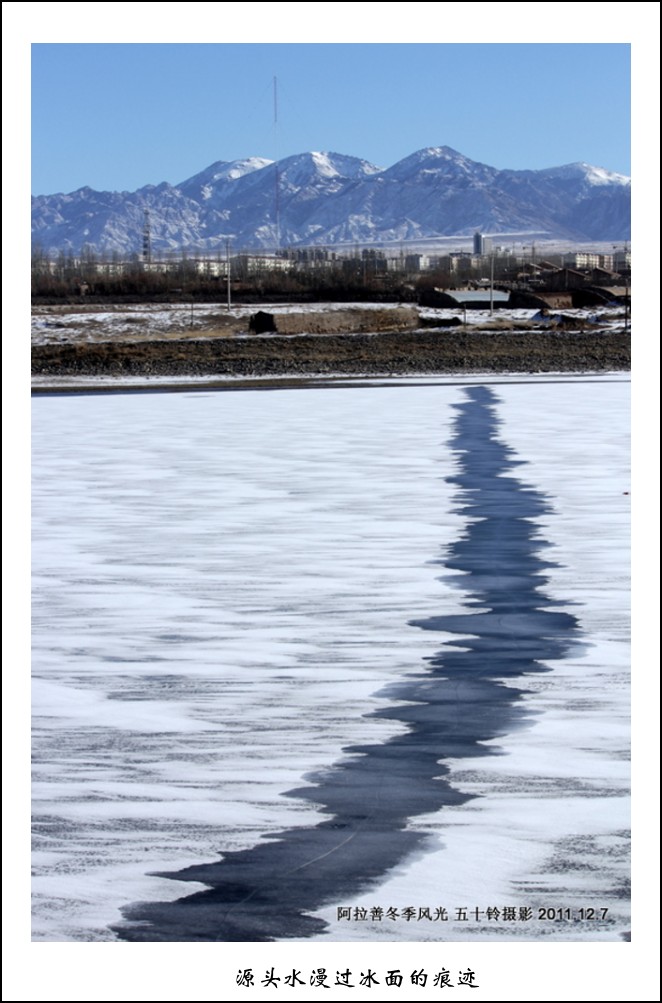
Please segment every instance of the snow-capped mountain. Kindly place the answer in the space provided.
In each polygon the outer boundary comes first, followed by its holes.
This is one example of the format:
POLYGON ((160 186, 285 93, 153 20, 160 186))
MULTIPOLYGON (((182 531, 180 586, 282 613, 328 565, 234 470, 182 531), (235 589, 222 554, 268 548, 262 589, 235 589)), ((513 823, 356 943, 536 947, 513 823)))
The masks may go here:
POLYGON ((353 156, 319 152, 303 153, 274 162, 258 157, 215 164, 175 186, 165 183, 146 186, 132 193, 98 192, 86 187, 72 193, 32 198, 32 239, 50 254, 66 248, 77 253, 85 244, 101 252, 130 253, 141 250, 145 208, 149 211, 152 247, 155 252, 185 248, 212 252, 230 240, 235 249, 354 242, 366 243, 482 232, 545 231, 550 237, 574 240, 625 240, 630 238, 630 178, 582 162, 538 171, 501 170, 473 161, 447 146, 423 148, 385 170, 353 156))
POLYGON ((213 197, 218 188, 226 182, 235 180, 252 172, 268 166, 272 161, 259 157, 253 157, 242 160, 229 162, 218 161, 194 176, 180 183, 177 187, 185 196, 190 197, 197 201, 206 201, 213 197))

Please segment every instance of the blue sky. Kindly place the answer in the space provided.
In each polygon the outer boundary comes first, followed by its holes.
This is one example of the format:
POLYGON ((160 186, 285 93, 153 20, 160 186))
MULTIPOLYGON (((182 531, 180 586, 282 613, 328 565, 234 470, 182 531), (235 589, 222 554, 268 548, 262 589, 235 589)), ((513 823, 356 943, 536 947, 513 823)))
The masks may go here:
POLYGON ((622 173, 630 173, 630 45, 614 43, 480 43, 261 43, 43 43, 32 44, 32 193, 70 192, 87 184, 96 189, 133 190, 145 184, 182 181, 217 160, 230 160, 256 155, 274 159, 309 150, 326 150, 358 156, 385 167, 425 146, 450 145, 471 158, 501 168, 542 168, 581 160, 622 173), (277 119, 275 124, 274 76, 277 80, 277 119))

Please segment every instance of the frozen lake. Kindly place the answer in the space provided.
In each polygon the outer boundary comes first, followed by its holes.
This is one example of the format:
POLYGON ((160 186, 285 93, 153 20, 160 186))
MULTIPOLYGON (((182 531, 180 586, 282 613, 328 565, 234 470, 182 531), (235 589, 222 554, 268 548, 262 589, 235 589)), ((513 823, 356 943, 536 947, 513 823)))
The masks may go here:
POLYGON ((34 925, 33 938, 53 941, 314 939, 319 941, 622 940, 629 929, 629 379, 615 377, 441 379, 436 383, 264 391, 45 396, 34 399, 34 925))

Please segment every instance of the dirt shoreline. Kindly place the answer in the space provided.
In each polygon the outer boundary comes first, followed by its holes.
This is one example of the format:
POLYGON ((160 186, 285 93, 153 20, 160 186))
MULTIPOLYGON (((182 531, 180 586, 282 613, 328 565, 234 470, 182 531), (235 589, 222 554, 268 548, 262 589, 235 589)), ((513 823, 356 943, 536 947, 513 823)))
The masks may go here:
POLYGON ((173 377, 181 376, 287 377, 416 375, 430 373, 528 373, 626 371, 630 369, 630 332, 619 331, 583 332, 537 331, 515 331, 501 332, 428 330, 374 334, 281 336, 187 340, 175 339, 138 342, 120 341, 91 343, 34 345, 32 351, 32 374, 41 377, 146 376, 173 377))

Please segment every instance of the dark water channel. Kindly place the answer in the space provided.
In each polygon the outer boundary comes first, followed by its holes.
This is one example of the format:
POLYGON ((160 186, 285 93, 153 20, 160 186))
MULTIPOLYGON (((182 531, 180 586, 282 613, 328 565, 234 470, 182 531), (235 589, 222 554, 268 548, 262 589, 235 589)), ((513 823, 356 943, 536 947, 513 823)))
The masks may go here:
POLYGON ((526 691, 526 675, 547 670, 541 662, 562 658, 579 637, 576 617, 547 608, 554 604, 544 593, 546 561, 541 555, 545 546, 536 520, 550 509, 544 496, 510 474, 520 463, 498 436, 497 397, 489 388, 479 386, 466 389, 455 420, 451 444, 460 466, 449 480, 456 485, 458 509, 469 521, 464 535, 448 548, 438 563, 457 572, 456 585, 464 592, 466 612, 411 621, 415 627, 462 636, 444 641, 438 654, 380 693, 395 703, 373 715, 405 723, 406 732, 380 744, 351 746, 344 750, 348 757, 307 778, 316 785, 287 792, 289 796, 314 802, 324 819, 318 825, 284 830, 272 840, 245 850, 227 853, 221 860, 162 875, 174 880, 201 882, 210 887, 175 901, 134 904, 124 910, 125 922, 115 929, 121 939, 132 941, 264 941, 311 936, 325 931, 326 923, 308 914, 330 903, 343 904, 382 880, 387 872, 415 852, 424 852, 429 836, 412 828, 416 817, 467 801, 469 796, 453 788, 445 760, 495 754, 481 743, 506 735, 527 722, 521 697, 526 691), (522 688, 501 682, 522 677, 522 688))

